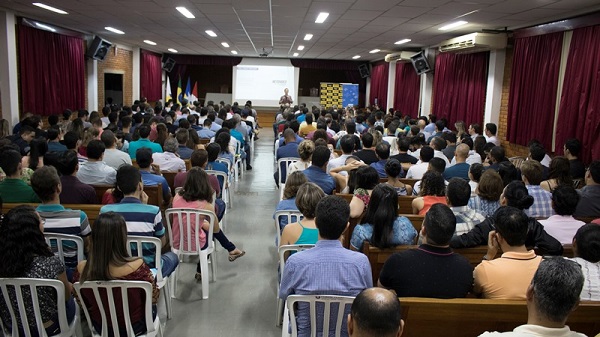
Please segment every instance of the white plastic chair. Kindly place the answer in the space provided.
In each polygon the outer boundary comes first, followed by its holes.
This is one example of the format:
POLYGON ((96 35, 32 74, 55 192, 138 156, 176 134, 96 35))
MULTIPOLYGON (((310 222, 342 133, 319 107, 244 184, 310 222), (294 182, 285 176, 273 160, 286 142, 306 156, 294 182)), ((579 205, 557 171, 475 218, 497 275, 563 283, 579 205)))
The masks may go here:
POLYGON ((155 277, 157 286, 161 292, 161 297, 164 297, 167 313, 167 318, 172 319, 172 303, 169 285, 169 277, 163 277, 161 269, 162 266, 161 261, 161 250, 162 244, 160 238, 145 236, 138 236, 128 235, 127 240, 127 250, 130 256, 143 257, 143 244, 152 245, 155 253, 154 254, 155 267, 151 269, 155 277), (135 246, 135 251, 131 248, 135 246))
POLYGON ((64 265, 65 263, 65 257, 71 257, 75 255, 78 263, 85 260, 84 249, 84 242, 82 238, 76 235, 61 234, 55 233, 51 233, 45 232, 44 236, 47 243, 52 249, 55 255, 60 258, 64 265), (70 246, 73 242, 75 245, 75 251, 73 251, 70 246))
MULTIPOLYGON (((165 211, 165 215, 169 232, 169 238, 172 251, 176 253, 181 264, 183 256, 198 256, 200 264, 200 269, 202 276, 202 299, 208 299, 209 295, 208 260, 210 254, 211 273, 210 280, 214 282, 216 278, 216 269, 215 246, 213 239, 213 232, 217 217, 213 212, 203 210, 182 208, 170 208, 165 211), (209 222, 209 228, 207 238, 208 245, 206 249, 201 249, 200 241, 198 233, 202 230, 202 219, 207 218, 209 222), (176 217, 179 228, 179 248, 175 248, 173 237, 173 227, 176 217), (196 249, 191 249, 194 242, 196 249), (192 223, 192 215, 194 215, 194 220, 192 223), (192 230, 197 235, 192 235, 192 230)), ((176 298, 176 287, 179 267, 174 274, 171 283, 173 286, 172 294, 176 298)))
POLYGON ((206 173, 210 175, 214 175, 223 180, 223 185, 221 189, 221 196, 222 200, 226 203, 227 207, 227 209, 232 209, 232 198, 231 193, 230 184, 228 180, 228 175, 221 171, 213 170, 205 170, 206 173))
POLYGON ((239 175, 241 172, 241 178, 243 178, 243 173, 245 169, 244 160, 246 160, 241 158, 241 151, 242 149, 241 142, 236 139, 232 138, 234 140, 235 140, 236 147, 235 148, 235 153, 234 157, 235 161, 234 166, 235 176, 235 180, 238 181, 239 179, 239 175))
POLYGON ((276 236, 276 245, 279 246, 282 230, 280 226, 280 221, 283 217, 287 219, 287 224, 293 223, 303 219, 304 217, 300 211, 293 211, 286 210, 282 211, 276 211, 274 217, 274 221, 276 236))
POLYGON ((235 173, 235 169, 231 167, 234 165, 228 159, 221 157, 219 158, 218 158, 214 161, 219 162, 225 164, 227 167, 229 181, 232 183, 234 180, 235 173))
MULTIPOLYGON (((143 281, 88 281, 83 283, 75 283, 74 288, 82 302, 85 303, 87 299, 82 296, 83 289, 87 293, 91 292, 93 294, 95 303, 99 309, 101 317, 102 330, 101 334, 96 331, 93 325, 91 317, 88 311, 87 302, 84 306, 84 311, 87 319, 88 325, 93 337, 109 337, 109 332, 108 323, 110 322, 112 327, 119 327, 117 319, 119 311, 125 314, 123 316, 125 322, 125 326, 127 333, 127 337, 131 337, 135 336, 129 314, 130 310, 128 296, 128 291, 132 289, 136 289, 144 292, 145 296, 144 310, 145 314, 146 334, 137 336, 147 336, 145 337, 163 336, 159 316, 153 320, 152 315, 152 287, 151 283, 143 281), (114 291, 120 292, 122 300, 122 306, 120 311, 116 309, 114 291), (105 296, 107 302, 103 302, 101 294, 105 296), (106 309, 104 303, 109 304, 106 309)), ((118 328, 113 328, 114 337, 122 337, 118 328)))
MULTIPOLYGON (((278 251, 279 271, 282 276, 284 269, 286 260, 285 257, 287 253, 294 252, 302 251, 313 248, 316 245, 312 244, 304 244, 302 245, 284 245, 279 247, 278 251)), ((276 322, 276 326, 280 326, 282 321, 282 316, 284 309, 284 301, 279 298, 280 280, 277 283, 277 295, 276 293, 277 301, 276 322)))
POLYGON ((286 172, 286 179, 289 174, 289 170, 288 169, 290 165, 298 161, 299 159, 300 158, 292 157, 285 157, 278 160, 277 161, 277 167, 276 167, 278 174, 278 179, 280 194, 280 200, 282 200, 285 186, 285 183, 283 183, 283 176, 282 167, 284 167, 286 172))
POLYGON ((348 296, 322 295, 290 295, 287 299, 286 311, 284 314, 284 324, 282 330, 282 337, 286 336, 298 337, 296 317, 296 310, 295 305, 299 302, 303 302, 308 303, 310 310, 310 316, 311 336, 317 336, 317 331, 323 332, 323 336, 328 336, 330 329, 330 320, 332 313, 332 305, 337 306, 337 313, 335 331, 335 337, 340 337, 345 316, 345 308, 352 305, 354 297, 348 296), (323 319, 321 326, 317 326, 317 303, 324 305, 323 319), (291 334, 288 333, 288 328, 290 322, 291 324, 291 334))
POLYGON ((275 154, 274 158, 276 164, 277 161, 276 156, 278 148, 279 148, 279 136, 277 137, 275 137, 274 148, 274 156, 275 154))
POLYGON ((64 283, 59 280, 49 279, 23 278, 2 278, 0 281, 0 287, 3 299, 7 306, 11 321, 12 331, 9 331, 0 318, 0 334, 3 332, 5 336, 9 337, 13 336, 15 337, 19 336, 19 327, 22 327, 26 337, 32 336, 35 332, 30 329, 30 320, 35 320, 35 324, 31 324, 35 326, 40 336, 47 336, 45 330, 38 298, 38 288, 53 288, 56 294, 56 304, 59 324, 61 333, 53 336, 60 337, 76 336, 81 337, 82 333, 79 314, 79 309, 76 304, 76 312, 72 323, 68 324, 65 302, 65 288, 64 283), (17 302, 18 312, 15 311, 9 296, 9 287, 17 302), (34 317, 28 317, 26 313, 26 307, 33 302, 34 317), (30 294, 29 300, 27 300, 23 293, 24 289, 28 289, 30 294), (21 326, 18 322, 17 317, 21 318, 21 326))

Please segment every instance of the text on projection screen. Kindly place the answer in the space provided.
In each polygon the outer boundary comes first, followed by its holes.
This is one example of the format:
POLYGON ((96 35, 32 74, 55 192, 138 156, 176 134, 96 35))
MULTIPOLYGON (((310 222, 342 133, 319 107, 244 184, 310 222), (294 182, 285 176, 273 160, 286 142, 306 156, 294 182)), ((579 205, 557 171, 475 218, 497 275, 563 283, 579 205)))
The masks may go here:
POLYGON ((284 89, 288 87, 290 96, 295 97, 294 86, 295 88, 295 72, 294 67, 290 66, 243 65, 235 67, 236 78, 235 81, 234 100, 242 104, 247 100, 251 100, 255 106, 278 106, 279 99, 284 93, 284 89))

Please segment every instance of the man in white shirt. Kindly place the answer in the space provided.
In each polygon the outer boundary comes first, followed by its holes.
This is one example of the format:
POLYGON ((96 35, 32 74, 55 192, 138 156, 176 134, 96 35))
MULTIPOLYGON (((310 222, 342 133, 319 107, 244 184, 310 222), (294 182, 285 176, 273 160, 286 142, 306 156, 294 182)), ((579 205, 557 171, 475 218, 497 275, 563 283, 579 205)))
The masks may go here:
POLYGON ((552 207, 556 214, 549 217, 545 220, 538 220, 544 226, 544 230, 550 235, 559 241, 562 245, 571 244, 576 233, 579 228, 586 224, 585 222, 577 220, 572 216, 576 210, 580 197, 576 190, 571 185, 558 185, 552 192, 552 207))
POLYGON ((82 164, 77 172, 77 177, 82 183, 90 185, 114 185, 116 182, 116 170, 103 162, 104 153, 106 149, 104 143, 99 140, 91 140, 87 147, 87 151, 88 161, 82 164))
POLYGON ((568 316, 579 304, 580 294, 583 287, 584 277, 581 267, 573 261, 561 258, 542 259, 526 294, 528 317, 527 324, 516 327, 513 331, 501 333, 497 332, 484 332, 480 337, 506 336, 511 337, 540 337, 544 336, 565 337, 584 337, 585 335, 570 330, 566 323, 568 316))
MULTIPOLYGON (((470 138, 467 138, 463 139, 461 144, 465 144, 469 146, 469 152, 468 156, 466 160, 466 163, 470 165, 477 163, 481 164, 482 162, 481 157, 477 152, 473 150, 473 140, 470 138)), ((450 166, 452 166, 456 164, 456 158, 453 158, 451 162, 450 166)))
POLYGON ((468 132, 471 136, 471 139, 474 141, 482 132, 481 126, 480 125, 475 123, 476 124, 471 124, 468 130, 468 132))
MULTIPOLYGON (((340 157, 330 160, 327 167, 327 173, 329 173, 331 169, 339 167, 345 165, 346 159, 351 155, 354 150, 355 144, 354 136, 350 135, 344 135, 340 141, 340 146, 343 153, 340 157)), ((349 174, 345 171, 341 171, 340 174, 346 176, 349 174)))
POLYGON ((104 144, 106 148, 103 159, 104 163, 116 170, 121 166, 125 164, 131 165, 132 161, 128 153, 122 151, 117 148, 117 139, 113 132, 109 130, 105 130, 101 136, 101 140, 104 144))
POLYGON ((450 163, 447 157, 443 154, 442 150, 446 147, 446 142, 440 137, 433 137, 430 142, 430 147, 434 149, 434 157, 442 159, 446 164, 446 166, 450 166, 450 163))
POLYGON ((497 131, 497 127, 496 124, 492 123, 487 123, 485 126, 485 134, 486 140, 488 143, 492 143, 496 145, 496 146, 500 146, 501 145, 499 140, 497 139, 496 135, 497 131))
POLYGON ((153 153, 152 156, 153 163, 159 166, 161 171, 176 172, 186 172, 186 166, 184 160, 180 158, 177 154, 178 146, 178 141, 174 138, 168 138, 165 142, 163 147, 164 153, 153 153))
POLYGON ((434 151, 430 146, 425 146, 420 149, 420 162, 410 167, 405 178, 410 179, 422 179, 423 175, 428 169, 429 165, 429 161, 434 157, 434 151))

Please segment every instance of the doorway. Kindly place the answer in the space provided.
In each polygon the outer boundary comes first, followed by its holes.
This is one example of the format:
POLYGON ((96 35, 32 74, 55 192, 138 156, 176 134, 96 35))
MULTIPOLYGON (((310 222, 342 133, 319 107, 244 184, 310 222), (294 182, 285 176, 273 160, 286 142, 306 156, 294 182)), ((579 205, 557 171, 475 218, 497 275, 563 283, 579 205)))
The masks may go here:
POLYGON ((111 104, 121 106, 123 105, 123 74, 105 73, 104 76, 104 92, 105 102, 103 102, 103 106, 107 104, 111 104), (112 100, 112 102, 109 101, 112 100))

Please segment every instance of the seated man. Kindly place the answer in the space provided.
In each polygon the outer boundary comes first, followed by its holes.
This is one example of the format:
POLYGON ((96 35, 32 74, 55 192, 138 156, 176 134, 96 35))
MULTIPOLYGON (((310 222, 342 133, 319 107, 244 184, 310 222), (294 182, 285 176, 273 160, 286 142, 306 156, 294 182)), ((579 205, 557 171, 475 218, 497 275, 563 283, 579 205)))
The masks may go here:
POLYGON ((406 177, 408 179, 422 179, 424 173, 428 170, 429 166, 429 162, 434 156, 434 151, 431 147, 427 146, 423 146, 420 150, 420 162, 410 167, 407 172, 406 177))
MULTIPOLYGON (((282 275, 279 293, 279 298, 285 301, 289 295, 330 295, 355 296, 363 290, 372 287, 372 278, 370 265, 367 257, 363 254, 345 249, 341 244, 340 237, 348 225, 350 210, 348 202, 337 196, 326 196, 317 205, 315 213, 315 223, 319 233, 319 239, 314 248, 293 254, 287 261, 282 275)), ((298 330, 298 337, 311 337, 309 314, 310 309, 308 303, 299 303, 297 312, 298 330)), ((322 321, 323 309, 317 310, 317 322, 322 321)), ((342 335, 347 335, 347 325, 342 323, 342 335)), ((337 315, 334 309, 331 314, 333 321, 337 315)), ((331 330, 335 327, 335 321, 329 325, 331 330)))
POLYGON ((36 132, 34 128, 28 125, 23 125, 20 129, 19 133, 11 136, 9 138, 13 143, 19 147, 20 152, 23 157, 28 154, 30 150, 30 143, 35 137, 36 132))
POLYGON ((453 253, 448 244, 456 229, 456 218, 452 212, 447 206, 440 204, 434 204, 426 214, 420 234, 425 242, 417 248, 393 254, 385 263, 381 272, 378 284, 383 287, 394 290, 399 297, 464 298, 472 288, 473 278, 473 269, 467 259, 460 255, 453 253))
POLYGON ((500 146, 501 145, 499 140, 496 136, 497 131, 497 127, 496 124, 492 123, 487 123, 485 126, 485 131, 484 129, 486 140, 488 143, 492 143, 496 146, 500 146))
POLYGON ((585 222, 574 219, 572 216, 580 199, 579 195, 573 187, 568 185, 558 185, 552 192, 552 207, 556 214, 545 220, 538 220, 543 225, 546 232, 558 240, 562 245, 571 244, 577 230, 585 224, 585 222))
POLYGON ((138 127, 139 133, 140 138, 136 141, 130 142, 128 151, 130 156, 132 160, 136 159, 136 155, 137 149, 142 148, 150 148, 152 153, 163 152, 161 145, 153 142, 148 139, 149 135, 150 135, 151 129, 150 125, 146 124, 143 124, 138 127))
POLYGON ((399 153, 396 155, 390 157, 390 159, 395 159, 399 161, 402 165, 402 163, 415 164, 418 162, 418 159, 408 153, 408 152, 410 148, 410 138, 406 137, 399 137, 397 141, 397 145, 399 153))
POLYGON ((573 251, 575 257, 570 259, 579 264, 585 272, 585 276, 584 285, 581 294, 581 301, 600 301, 600 276, 600 225, 596 223, 591 223, 585 225, 578 229, 573 239, 573 251))
POLYGON ((444 160, 446 164, 446 166, 450 166, 450 162, 446 156, 442 151, 446 146, 446 142, 440 137, 433 137, 429 142, 430 147, 434 150, 434 157, 439 158, 444 160))
POLYGON ((572 179, 584 179, 586 171, 585 166, 579 158, 581 150, 581 142, 575 138, 571 138, 566 141, 563 148, 564 156, 569 160, 570 164, 570 172, 572 179))
POLYGON ((574 216, 581 217, 600 217, 600 161, 597 160, 591 163, 585 175, 585 186, 579 190, 580 200, 575 211, 574 216))
POLYGON ((534 203, 526 212, 528 216, 538 218, 547 218, 555 214, 552 208, 552 194, 549 192, 541 188, 540 184, 543 179, 543 174, 542 165, 538 162, 534 160, 527 160, 522 163, 521 167, 522 179, 529 193, 534 199, 534 203))
MULTIPOLYGON (((329 173, 331 169, 339 167, 345 165, 346 159, 351 156, 356 146, 355 139, 354 135, 350 135, 346 134, 347 135, 342 136, 339 142, 342 153, 339 157, 330 160, 327 167, 327 173, 329 173)), ((348 173, 345 171, 341 171, 339 175, 347 176, 348 173)))
POLYGON ((167 204, 171 198, 171 193, 170 188, 167 181, 162 175, 161 168, 157 165, 153 163, 152 154, 151 150, 148 148, 139 148, 136 153, 137 163, 138 164, 144 186, 157 186, 160 182, 162 190, 164 203, 167 204))
POLYGON ((497 299, 524 300, 526 297, 527 289, 542 259, 541 256, 537 256, 533 250, 527 250, 525 244, 528 228, 528 217, 524 212, 516 208, 508 206, 503 206, 494 213, 496 231, 489 232, 488 250, 482 261, 474 270, 474 292, 486 298, 497 299), (503 253, 499 259, 494 259, 500 248, 503 253))
POLYGON ((178 143, 178 152, 181 159, 188 159, 190 158, 193 151, 192 149, 187 147, 187 143, 189 138, 189 134, 188 130, 184 129, 178 129, 176 132, 176 136, 175 136, 178 143))
POLYGON ((404 326, 404 322, 401 318, 401 310, 400 303, 396 295, 389 291, 379 288, 370 288, 362 291, 354 300, 351 307, 351 312, 348 317, 348 333, 350 337, 400 337, 404 326))
MULTIPOLYGON (((299 158, 298 148, 299 144, 295 140, 295 134, 292 129, 289 128, 284 130, 283 135, 285 140, 285 144, 277 149, 276 156, 276 161, 277 161, 283 158, 299 158)), ((281 163, 281 167, 277 167, 274 176, 275 181, 277 186, 279 186, 279 171, 282 172, 281 176, 282 184, 285 184, 286 179, 287 175, 287 168, 285 163, 281 163)))
POLYGON ((88 160, 82 164, 81 163, 79 169, 77 172, 77 178, 83 183, 90 185, 114 185, 116 178, 116 170, 106 164, 103 160, 105 149, 105 145, 99 140, 91 140, 87 147, 87 156, 88 160))
MULTIPOLYGON (((223 172, 227 175, 229 174, 227 167, 224 163, 218 162, 216 160, 221 152, 221 148, 219 144, 215 143, 209 143, 206 148, 208 157, 208 162, 205 169, 207 170, 211 170, 223 172)), ((220 185, 220 189, 223 190, 225 182, 222 177, 217 177, 220 185)), ((220 198, 220 193, 216 195, 220 198)))
POLYGON ((0 167, 6 176, 0 183, 0 198, 5 203, 36 203, 40 201, 38 197, 29 185, 23 181, 22 176, 23 167, 22 166, 22 157, 16 146, 13 144, 8 144, 0 149, 0 167))
POLYGON ((455 160, 455 164, 451 166, 446 168, 443 174, 444 180, 449 180, 455 177, 461 178, 467 181, 469 180, 468 173, 469 173, 470 165, 466 161, 469 155, 469 146, 465 144, 461 144, 456 147, 455 155, 454 156, 455 160))
POLYGON ((456 231, 453 235, 459 235, 467 233, 477 225, 485 220, 485 216, 468 207, 468 203, 470 198, 470 187, 467 181, 460 178, 452 178, 447 185, 446 195, 447 203, 450 208, 456 217, 456 231))
POLYGON ((371 133, 368 132, 363 135, 361 140, 362 142, 362 150, 355 151, 354 155, 358 157, 362 161, 366 164, 369 165, 379 160, 375 152, 375 148, 373 147, 373 143, 374 139, 371 133))
POLYGON ((562 258, 544 259, 539 266, 526 290, 526 295, 528 314, 527 324, 516 327, 513 331, 504 333, 492 332, 483 333, 480 337, 509 336, 519 337, 552 336, 577 337, 585 337, 585 335, 572 331, 566 324, 569 314, 577 308, 580 298, 579 296, 583 286, 584 278, 581 267, 576 263, 562 258))
POLYGON ((164 143, 163 148, 164 152, 160 153, 153 153, 152 157, 154 164, 158 165, 162 171, 175 172, 186 171, 186 165, 183 159, 180 158, 178 154, 178 144, 176 139, 172 138, 168 138, 164 143))
POLYGON ((201 130, 197 131, 197 133, 200 139, 209 139, 215 136, 216 131, 213 131, 211 128, 212 124, 212 120, 208 118, 205 118, 203 122, 203 127, 201 130))
POLYGON ((109 130, 105 130, 101 136, 101 141, 105 144, 106 149, 104 153, 103 161, 109 166, 116 170, 122 165, 127 164, 131 165, 132 161, 129 155, 125 152, 118 149, 117 142, 117 138, 113 132, 109 130))
MULTIPOLYGON (((162 218, 160 208, 156 206, 146 204, 148 197, 143 191, 143 186, 142 177, 138 169, 130 165, 122 165, 117 172, 117 180, 116 185, 124 196, 120 203, 102 206, 100 213, 111 212, 115 212, 121 214, 125 219, 127 226, 128 235, 134 235, 154 237, 160 238, 163 247, 167 244, 168 240, 165 236, 165 229, 162 222, 162 218)), ((175 269, 179 262, 176 254, 170 251, 161 255, 161 269, 163 277, 168 277, 175 269)), ((143 248, 143 254, 144 262, 152 269, 155 265, 154 258, 155 254, 154 250, 143 248)))
POLYGON ((307 180, 314 183, 320 187, 326 194, 331 195, 335 189, 336 185, 335 181, 332 176, 326 173, 327 166, 331 153, 329 149, 325 146, 321 145, 316 147, 313 153, 312 158, 312 165, 302 172, 306 176, 307 180))
POLYGON ((376 162, 370 164, 371 167, 375 168, 380 178, 387 178, 387 174, 385 171, 385 166, 390 155, 390 145, 383 143, 381 143, 376 146, 376 154, 379 160, 376 162))

